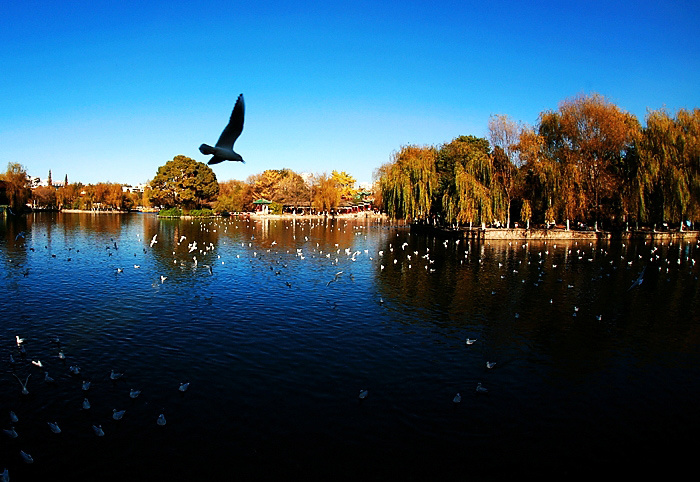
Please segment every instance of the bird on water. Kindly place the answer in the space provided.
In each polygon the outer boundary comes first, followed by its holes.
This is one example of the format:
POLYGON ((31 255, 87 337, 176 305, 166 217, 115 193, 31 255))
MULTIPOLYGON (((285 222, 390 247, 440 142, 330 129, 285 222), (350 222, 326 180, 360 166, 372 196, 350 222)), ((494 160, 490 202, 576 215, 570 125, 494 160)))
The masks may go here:
POLYGON ((243 129, 245 107, 244 106, 243 94, 240 94, 233 109, 229 122, 223 131, 214 148, 206 144, 202 144, 199 149, 202 154, 214 154, 208 163, 209 165, 219 163, 223 161, 234 161, 245 162, 239 154, 233 151, 233 146, 243 129))

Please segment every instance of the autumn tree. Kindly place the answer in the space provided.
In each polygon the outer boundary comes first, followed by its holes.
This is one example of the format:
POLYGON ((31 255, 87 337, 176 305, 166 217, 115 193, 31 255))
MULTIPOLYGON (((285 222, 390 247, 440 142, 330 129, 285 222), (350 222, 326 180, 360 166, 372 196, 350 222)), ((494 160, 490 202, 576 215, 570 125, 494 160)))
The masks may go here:
POLYGON ((344 199, 352 199, 355 195, 356 190, 354 188, 356 181, 352 176, 344 171, 339 171, 333 170, 331 176, 340 189, 341 197, 344 199))
POLYGON ((41 208, 49 208, 47 209, 55 208, 57 204, 56 191, 53 187, 40 186, 32 190, 31 200, 32 199, 33 206, 41 208))
POLYGON ((25 169, 21 164, 9 162, 7 166, 7 170, 4 174, 0 174, 0 180, 5 182, 6 194, 10 208, 18 213, 25 209, 27 203, 31 196, 30 181, 25 169))
POLYGON ((312 207, 318 211, 323 212, 329 212, 337 208, 341 200, 341 190, 333 178, 324 173, 315 177, 311 189, 311 197, 312 207))
POLYGON ((300 175, 290 170, 286 170, 285 176, 280 181, 277 187, 276 200, 289 206, 297 207, 301 204, 305 204, 309 202, 311 198, 311 189, 300 175))
POLYGON ((217 199, 213 205, 213 210, 220 213, 223 212, 239 212, 244 211, 245 205, 245 195, 249 187, 245 182, 237 180, 230 180, 220 183, 219 184, 219 193, 217 199))
POLYGON ((588 96, 582 95, 564 101, 560 104, 558 112, 547 112, 541 117, 540 132, 544 136, 549 150, 548 154, 563 167, 563 179, 571 184, 563 187, 565 192, 575 194, 566 204, 576 204, 575 213, 582 217, 589 213, 591 218, 597 221, 603 217, 610 218, 615 215, 615 203, 620 191, 622 181, 620 173, 628 153, 638 138, 639 124, 634 116, 623 111, 600 95, 593 94, 588 96))
POLYGON ((80 208, 80 193, 83 187, 81 183, 75 183, 73 184, 67 184, 56 190, 56 201, 59 209, 72 208, 80 208))
POLYGON ((219 190, 219 186, 214 172, 205 164, 179 154, 159 168, 155 177, 151 182, 151 200, 154 204, 166 207, 182 207, 188 209, 197 208, 202 206, 215 198, 219 190))

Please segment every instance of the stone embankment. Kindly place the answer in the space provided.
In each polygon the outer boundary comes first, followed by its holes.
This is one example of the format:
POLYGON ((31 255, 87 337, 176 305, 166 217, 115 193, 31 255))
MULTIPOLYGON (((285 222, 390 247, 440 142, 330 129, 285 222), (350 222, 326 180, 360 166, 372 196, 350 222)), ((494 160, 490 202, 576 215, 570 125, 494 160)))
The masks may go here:
POLYGON ((645 230, 612 232, 608 231, 600 231, 570 230, 554 228, 550 229, 534 229, 475 228, 464 228, 454 229, 442 228, 424 224, 412 224, 410 227, 412 232, 425 234, 443 238, 456 239, 495 240, 540 240, 544 241, 555 240, 585 240, 628 239, 663 240, 700 239, 700 231, 657 231, 645 230))

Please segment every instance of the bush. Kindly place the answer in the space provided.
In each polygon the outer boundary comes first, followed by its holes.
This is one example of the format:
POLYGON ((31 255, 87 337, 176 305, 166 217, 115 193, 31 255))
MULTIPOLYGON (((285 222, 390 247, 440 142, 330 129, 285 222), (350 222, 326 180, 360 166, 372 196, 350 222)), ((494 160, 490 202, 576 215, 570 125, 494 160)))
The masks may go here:
POLYGON ((164 209, 160 211, 159 210, 158 216, 161 217, 178 217, 182 216, 182 212, 180 209, 173 207, 175 208, 164 209))
POLYGON ((275 202, 272 202, 269 206, 269 210, 271 214, 282 214, 283 210, 283 205, 279 203, 275 202))
POLYGON ((214 212, 210 209, 205 209, 207 208, 203 209, 198 209, 192 210, 187 213, 187 215, 194 217, 209 217, 214 215, 214 212))

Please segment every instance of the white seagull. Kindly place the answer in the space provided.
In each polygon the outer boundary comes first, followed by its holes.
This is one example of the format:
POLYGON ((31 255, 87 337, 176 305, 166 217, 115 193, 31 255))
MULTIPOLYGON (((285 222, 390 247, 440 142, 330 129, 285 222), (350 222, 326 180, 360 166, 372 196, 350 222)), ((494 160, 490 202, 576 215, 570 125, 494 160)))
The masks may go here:
POLYGON ((180 383, 179 390, 181 392, 186 392, 189 387, 190 383, 188 382, 184 383, 180 383))
POLYGON ((157 243, 157 234, 155 234, 152 239, 149 247, 153 248, 153 245, 157 243))
POLYGON ((213 154, 213 157, 209 160, 208 165, 216 164, 226 160, 233 161, 245 162, 239 154, 233 151, 233 146, 243 129, 245 108, 244 103, 243 94, 240 94, 233 109, 229 122, 223 131, 214 148, 206 144, 202 144, 199 149, 202 154, 213 154))
POLYGON ((125 410, 121 410, 119 411, 115 409, 113 409, 113 414, 112 418, 115 420, 121 420, 123 417, 125 413, 125 410))
POLYGON ((158 416, 157 423, 159 426, 163 426, 166 425, 166 421, 165 417, 163 413, 162 413, 158 416))
POLYGON ((138 397, 140 395, 141 391, 139 390, 131 389, 129 394, 130 398, 134 399, 138 397))
POLYGON ((18 380, 22 387, 22 394, 25 395, 29 394, 27 387, 28 380, 31 375, 32 374, 28 375, 24 382, 21 381, 17 375, 13 373, 13 374, 18 380))

